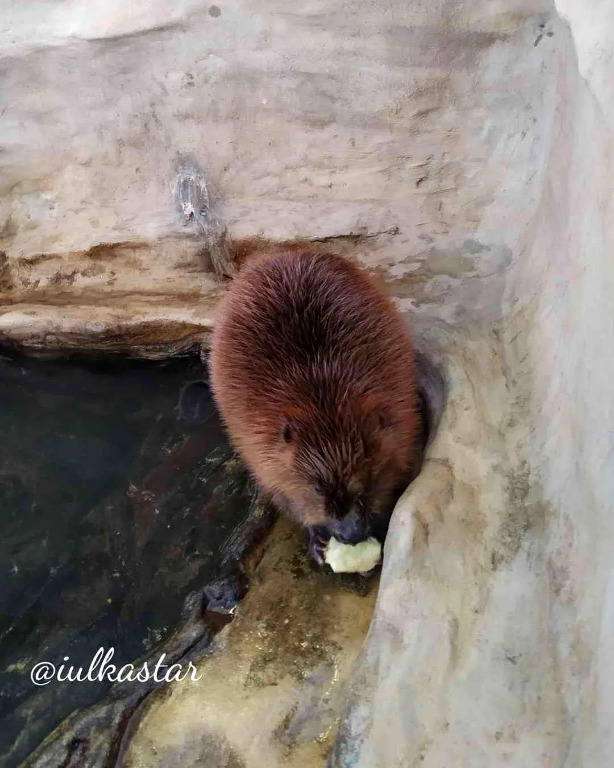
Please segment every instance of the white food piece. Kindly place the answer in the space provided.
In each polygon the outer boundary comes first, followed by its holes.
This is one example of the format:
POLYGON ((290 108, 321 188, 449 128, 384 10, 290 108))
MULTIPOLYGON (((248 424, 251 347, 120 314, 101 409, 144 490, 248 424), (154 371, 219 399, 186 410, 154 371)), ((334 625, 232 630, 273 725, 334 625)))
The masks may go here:
POLYGON ((332 537, 329 541, 325 553, 325 561, 335 573, 355 573, 368 572, 381 561, 382 545, 376 538, 372 537, 355 545, 344 544, 332 537))

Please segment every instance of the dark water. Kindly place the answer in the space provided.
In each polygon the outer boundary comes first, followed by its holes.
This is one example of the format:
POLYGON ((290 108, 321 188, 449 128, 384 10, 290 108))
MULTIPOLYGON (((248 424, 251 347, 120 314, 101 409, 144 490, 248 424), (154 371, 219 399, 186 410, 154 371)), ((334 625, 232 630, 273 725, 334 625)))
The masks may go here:
POLYGON ((185 594, 203 585, 215 571, 220 544, 245 513, 250 488, 245 473, 233 458, 204 385, 179 408, 180 395, 187 383, 204 378, 201 364, 197 360, 183 359, 160 363, 133 361, 94 362, 25 360, 3 355, 0 361, 0 756, 1 768, 16 766, 72 710, 97 702, 109 686, 109 682, 53 682, 37 689, 29 679, 30 668, 41 661, 87 666, 99 646, 115 647, 114 662, 121 665, 138 658, 164 638, 178 621, 185 594))

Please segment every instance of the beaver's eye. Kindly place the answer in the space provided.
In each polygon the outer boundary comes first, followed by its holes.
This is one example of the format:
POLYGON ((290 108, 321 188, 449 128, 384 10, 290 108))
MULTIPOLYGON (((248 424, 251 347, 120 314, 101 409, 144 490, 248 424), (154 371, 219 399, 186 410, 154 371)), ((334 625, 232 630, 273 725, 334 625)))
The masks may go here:
POLYGON ((325 494, 325 490, 324 486, 320 483, 316 482, 314 485, 314 489, 316 493, 320 496, 324 496, 325 494))
POLYGON ((290 443, 292 439, 292 429, 290 424, 287 421, 283 426, 281 431, 281 435, 282 439, 285 443, 290 443))

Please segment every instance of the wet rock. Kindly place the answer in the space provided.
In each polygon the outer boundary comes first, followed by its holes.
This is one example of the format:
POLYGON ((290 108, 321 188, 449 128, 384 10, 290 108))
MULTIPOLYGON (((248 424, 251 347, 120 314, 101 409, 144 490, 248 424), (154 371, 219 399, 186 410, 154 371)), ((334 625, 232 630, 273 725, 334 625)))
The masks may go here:
POLYGON ((2 637, 0 644, 2 698, 0 714, 4 754, 2 765, 15 765, 73 710, 95 704, 109 694, 117 701, 89 717, 94 733, 82 726, 65 729, 70 738, 89 745, 89 764, 94 765, 92 741, 97 732, 101 748, 112 745, 114 729, 149 689, 145 685, 124 686, 123 695, 107 681, 63 682, 56 680, 38 689, 30 681, 30 668, 42 661, 87 669, 98 648, 113 648, 118 666, 161 651, 174 641, 176 657, 208 636, 200 599, 194 609, 190 631, 183 627, 184 643, 170 639, 183 625, 181 610, 185 598, 215 576, 230 554, 224 546, 228 539, 235 541, 231 554, 238 559, 244 554, 248 540, 234 531, 254 506, 252 484, 230 448, 214 409, 204 424, 182 419, 179 398, 186 384, 204 372, 198 358, 156 364, 130 361, 44 361, 6 357, 0 363, 0 427, 3 437, 0 448, 0 503, 2 507, 1 588, 2 637))

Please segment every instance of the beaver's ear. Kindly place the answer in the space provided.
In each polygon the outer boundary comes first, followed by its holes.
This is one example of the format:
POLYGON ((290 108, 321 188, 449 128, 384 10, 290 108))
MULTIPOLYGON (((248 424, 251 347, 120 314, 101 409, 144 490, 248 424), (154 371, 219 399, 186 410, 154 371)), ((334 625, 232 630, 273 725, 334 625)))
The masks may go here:
POLYGON ((383 397, 375 394, 369 394, 362 397, 360 401, 360 406, 366 421, 371 429, 386 430, 392 426, 392 421, 390 417, 389 409, 383 397))
POLYGON ((375 412, 375 417, 377 421, 379 428, 383 430, 389 429, 392 425, 392 421, 388 412, 386 408, 380 407, 375 412))

